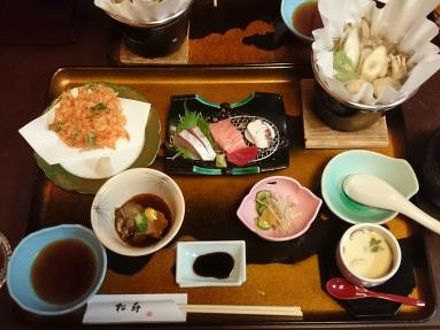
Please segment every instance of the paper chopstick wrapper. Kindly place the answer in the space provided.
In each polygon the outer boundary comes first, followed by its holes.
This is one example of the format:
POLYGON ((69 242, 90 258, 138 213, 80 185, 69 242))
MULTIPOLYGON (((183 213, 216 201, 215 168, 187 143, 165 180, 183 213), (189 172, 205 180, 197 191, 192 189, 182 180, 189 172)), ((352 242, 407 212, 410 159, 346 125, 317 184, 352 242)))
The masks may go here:
POLYGON ((187 294, 115 294, 113 295, 96 295, 89 300, 87 304, 87 308, 83 318, 83 323, 90 324, 121 323, 161 322, 186 322, 186 313, 181 310, 178 305, 187 305, 187 294))
POLYGON ((49 125, 53 120, 56 103, 50 110, 21 128, 19 132, 39 156, 40 156, 50 165, 71 161, 75 161, 101 158, 115 154, 115 153, 133 148, 137 148, 144 143, 145 128, 150 108, 150 104, 148 103, 129 99, 119 98, 123 113, 126 117, 126 124, 125 128, 129 134, 130 139, 121 138, 117 140, 115 149, 107 148, 102 148, 90 150, 82 150, 78 148, 70 147, 61 140, 55 132, 49 130, 49 125))
POLYGON ((190 4, 193 0, 164 0, 160 1, 154 0, 137 0, 133 1, 125 0, 120 1, 110 0, 94 0, 94 4, 101 9, 114 18, 123 22, 129 22, 135 25, 140 25, 163 20, 180 12, 190 4))
POLYGON ((336 6, 334 0, 319 0, 318 5, 319 11, 324 24, 324 28, 313 31, 315 41, 312 45, 313 57, 317 64, 318 74, 321 79, 333 93, 341 99, 370 105, 379 104, 389 104, 409 96, 413 93, 440 68, 440 61, 439 48, 430 42, 439 32, 438 26, 425 17, 438 5, 438 0, 388 0, 383 8, 377 9, 373 0, 340 0, 336 6), (357 22, 363 17, 370 18, 372 35, 381 35, 391 42, 398 44, 399 50, 410 56, 408 64, 414 66, 411 70, 407 79, 399 91, 387 86, 377 100, 373 95, 373 86, 366 82, 357 94, 352 94, 348 92, 342 83, 333 77, 333 55, 334 41, 342 36, 344 25, 348 22, 357 22))

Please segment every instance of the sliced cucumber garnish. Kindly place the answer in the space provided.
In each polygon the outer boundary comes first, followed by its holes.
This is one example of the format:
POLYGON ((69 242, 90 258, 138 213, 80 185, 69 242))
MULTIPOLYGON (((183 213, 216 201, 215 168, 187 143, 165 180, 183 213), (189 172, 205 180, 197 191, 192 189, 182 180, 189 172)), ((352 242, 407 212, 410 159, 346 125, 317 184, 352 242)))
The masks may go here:
POLYGON ((273 227, 276 222, 276 220, 274 217, 274 215, 270 209, 266 208, 265 209, 260 216, 256 218, 256 223, 257 227, 263 230, 267 230, 273 227))
POLYGON ((255 197, 256 206, 256 210, 259 215, 263 215, 262 214, 267 207, 268 202, 268 198, 272 197, 272 192, 267 190, 260 190, 262 191, 258 191, 255 197))
POLYGON ((261 204, 266 203, 267 199, 272 196, 272 192, 268 190, 260 190, 262 191, 258 191, 255 198, 256 202, 263 203, 261 204))
POLYGON ((265 230, 269 230, 271 228, 271 224, 263 217, 261 216, 256 218, 256 224, 259 229, 265 230))

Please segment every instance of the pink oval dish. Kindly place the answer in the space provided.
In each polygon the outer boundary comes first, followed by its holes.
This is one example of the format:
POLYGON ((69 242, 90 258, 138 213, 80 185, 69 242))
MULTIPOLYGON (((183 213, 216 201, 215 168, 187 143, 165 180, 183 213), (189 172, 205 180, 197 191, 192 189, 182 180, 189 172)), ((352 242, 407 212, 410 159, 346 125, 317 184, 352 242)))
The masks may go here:
POLYGON ((261 180, 254 185, 241 203, 237 211, 237 215, 246 227, 264 239, 272 241, 285 241, 293 239, 303 234, 307 231, 314 220, 322 204, 322 200, 315 195, 308 189, 302 186, 299 182, 292 178, 284 176, 272 176, 261 180), (269 190, 282 198, 288 196, 296 203, 296 209, 300 214, 294 220, 294 224, 287 233, 282 233, 272 228, 267 230, 259 229, 256 224, 256 219, 258 216, 255 199, 257 192, 263 190, 269 190))

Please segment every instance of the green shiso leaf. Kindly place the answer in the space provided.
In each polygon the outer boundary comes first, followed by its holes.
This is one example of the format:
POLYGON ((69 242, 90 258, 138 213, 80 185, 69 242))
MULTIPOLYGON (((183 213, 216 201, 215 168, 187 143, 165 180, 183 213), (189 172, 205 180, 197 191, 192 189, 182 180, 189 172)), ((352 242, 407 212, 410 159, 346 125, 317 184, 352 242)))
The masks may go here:
POLYGON ((174 146, 175 149, 180 156, 185 159, 194 160, 194 156, 186 149, 180 146, 174 146))
POLYGON ((333 51, 333 59, 334 77, 338 80, 342 82, 346 82, 352 80, 357 79, 358 77, 352 62, 350 58, 349 58, 344 50, 333 51))
POLYGON ((184 116, 179 116, 179 122, 177 125, 177 131, 180 132, 181 130, 193 128, 193 127, 198 126, 201 131, 208 139, 211 145, 211 146, 215 147, 215 144, 209 129, 209 122, 204 118, 200 112, 191 111, 188 107, 187 102, 184 102, 184 107, 185 111, 184 116))
POLYGON ((203 118, 199 112, 195 112, 191 111, 185 109, 185 112, 183 116, 179 115, 179 121, 177 125, 177 131, 179 132, 183 130, 190 129, 199 125, 199 121, 203 120, 203 118))

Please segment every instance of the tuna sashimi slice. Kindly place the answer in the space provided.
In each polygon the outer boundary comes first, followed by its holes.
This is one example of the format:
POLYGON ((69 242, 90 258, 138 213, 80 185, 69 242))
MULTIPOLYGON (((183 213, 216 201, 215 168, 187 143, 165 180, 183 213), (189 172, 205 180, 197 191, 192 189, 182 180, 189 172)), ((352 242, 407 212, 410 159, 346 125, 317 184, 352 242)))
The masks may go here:
POLYGON ((238 166, 243 166, 256 159, 257 153, 258 150, 256 146, 251 146, 249 147, 245 147, 234 151, 230 153, 228 153, 226 157, 228 161, 238 166))
POLYGON ((241 133, 235 128, 230 119, 225 119, 218 122, 209 124, 209 128, 214 140, 218 146, 220 148, 228 154, 240 149, 247 147, 241 133))

